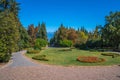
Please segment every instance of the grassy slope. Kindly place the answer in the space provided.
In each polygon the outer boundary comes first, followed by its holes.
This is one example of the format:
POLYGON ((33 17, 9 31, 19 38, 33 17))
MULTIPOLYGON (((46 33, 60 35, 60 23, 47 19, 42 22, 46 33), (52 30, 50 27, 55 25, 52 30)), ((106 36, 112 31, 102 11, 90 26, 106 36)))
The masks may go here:
MULTIPOLYGON (((39 62, 50 64, 60 65, 69 66, 76 65, 89 66, 104 65, 109 65, 120 64, 120 57, 114 58, 113 58, 109 56, 103 56, 102 57, 101 52, 93 52, 81 50, 74 49, 71 51, 60 51, 64 48, 49 48, 47 49, 42 51, 38 54, 36 55, 43 55, 43 54, 47 56, 47 59, 49 59, 49 61, 41 61, 39 62), (79 56, 95 56, 106 59, 106 62, 96 63, 84 63, 76 61, 76 58, 79 56)), ((35 54, 26 54, 27 56, 32 58, 35 54)))

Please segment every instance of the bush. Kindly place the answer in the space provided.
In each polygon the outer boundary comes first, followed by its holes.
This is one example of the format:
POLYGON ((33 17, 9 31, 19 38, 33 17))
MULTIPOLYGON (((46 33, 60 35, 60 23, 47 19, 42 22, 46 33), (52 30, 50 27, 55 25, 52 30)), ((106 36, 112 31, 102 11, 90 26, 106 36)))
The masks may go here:
POLYGON ((60 42, 60 46, 63 47, 71 47, 72 45, 72 41, 70 40, 61 40, 60 42))
POLYGON ((86 42, 86 46, 90 48, 100 48, 102 44, 102 41, 98 39, 91 39, 93 40, 89 40, 86 42))
POLYGON ((114 58, 120 56, 120 54, 112 53, 101 53, 101 55, 108 56, 112 56, 112 58, 114 58))
POLYGON ((8 62, 10 59, 10 55, 9 54, 1 53, 0 54, 0 62, 8 62))
POLYGON ((30 54, 36 54, 40 52, 40 50, 28 50, 27 53, 30 54))
POLYGON ((48 43, 46 40, 42 39, 36 39, 34 49, 41 50, 41 48, 46 46, 48 43))
POLYGON ((62 51, 72 51, 72 49, 70 48, 66 49, 59 50, 62 51))
POLYGON ((78 61, 86 63, 91 63, 104 62, 105 60, 106 59, 96 57, 84 56, 80 56, 77 58, 77 62, 78 61))
POLYGON ((46 59, 46 55, 39 55, 32 57, 32 59, 44 61, 48 61, 48 59, 46 59))

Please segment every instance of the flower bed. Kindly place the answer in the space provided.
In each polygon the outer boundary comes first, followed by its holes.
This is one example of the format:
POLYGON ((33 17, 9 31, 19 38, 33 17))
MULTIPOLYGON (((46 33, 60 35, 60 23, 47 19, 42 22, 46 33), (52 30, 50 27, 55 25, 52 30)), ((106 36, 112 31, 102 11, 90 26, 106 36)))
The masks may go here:
POLYGON ((101 53, 101 55, 106 56, 112 56, 112 58, 119 57, 120 55, 120 54, 112 53, 101 53))
POLYGON ((78 61, 86 63, 91 63, 104 62, 105 60, 106 59, 96 57, 84 56, 80 56, 77 58, 77 62, 78 61))

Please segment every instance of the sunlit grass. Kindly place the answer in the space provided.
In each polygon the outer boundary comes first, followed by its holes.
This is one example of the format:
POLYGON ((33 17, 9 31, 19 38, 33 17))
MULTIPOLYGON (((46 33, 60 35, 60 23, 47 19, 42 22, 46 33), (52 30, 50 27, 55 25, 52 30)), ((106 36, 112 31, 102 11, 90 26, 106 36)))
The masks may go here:
POLYGON ((64 51, 62 50, 67 48, 49 48, 45 50, 43 50, 38 54, 27 54, 25 55, 31 58, 36 55, 46 55, 46 58, 50 61, 40 61, 38 62, 49 64, 56 65, 71 66, 76 66, 74 65, 81 66, 89 66, 104 65, 115 65, 120 64, 120 57, 113 58, 109 56, 104 56, 100 54, 104 52, 97 52, 97 51, 95 52, 91 51, 93 52, 89 51, 74 49, 71 50, 73 51, 64 51), (78 56, 94 56, 96 57, 103 58, 107 61, 104 62, 96 63, 83 63, 76 60, 78 56))

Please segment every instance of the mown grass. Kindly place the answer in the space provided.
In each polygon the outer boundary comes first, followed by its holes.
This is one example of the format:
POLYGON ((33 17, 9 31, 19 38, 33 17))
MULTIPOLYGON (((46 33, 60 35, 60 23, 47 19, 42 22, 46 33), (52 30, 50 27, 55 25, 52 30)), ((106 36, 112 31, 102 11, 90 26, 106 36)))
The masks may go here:
POLYGON ((38 60, 39 62, 49 64, 56 65, 71 66, 96 66, 100 65, 100 66, 115 65, 119 65, 120 63, 120 57, 113 58, 109 56, 104 56, 100 54, 104 52, 102 52, 94 51, 96 52, 92 51, 93 52, 89 51, 74 49, 71 50, 73 51, 65 51, 63 50, 68 48, 49 48, 45 50, 42 50, 40 53, 36 54, 27 54, 25 55, 31 58, 34 56, 39 55, 46 55, 46 58, 50 61, 42 61, 38 60), (76 60, 78 56, 93 56, 101 58, 103 58, 107 61, 104 62, 96 63, 86 63, 80 62, 76 60))

